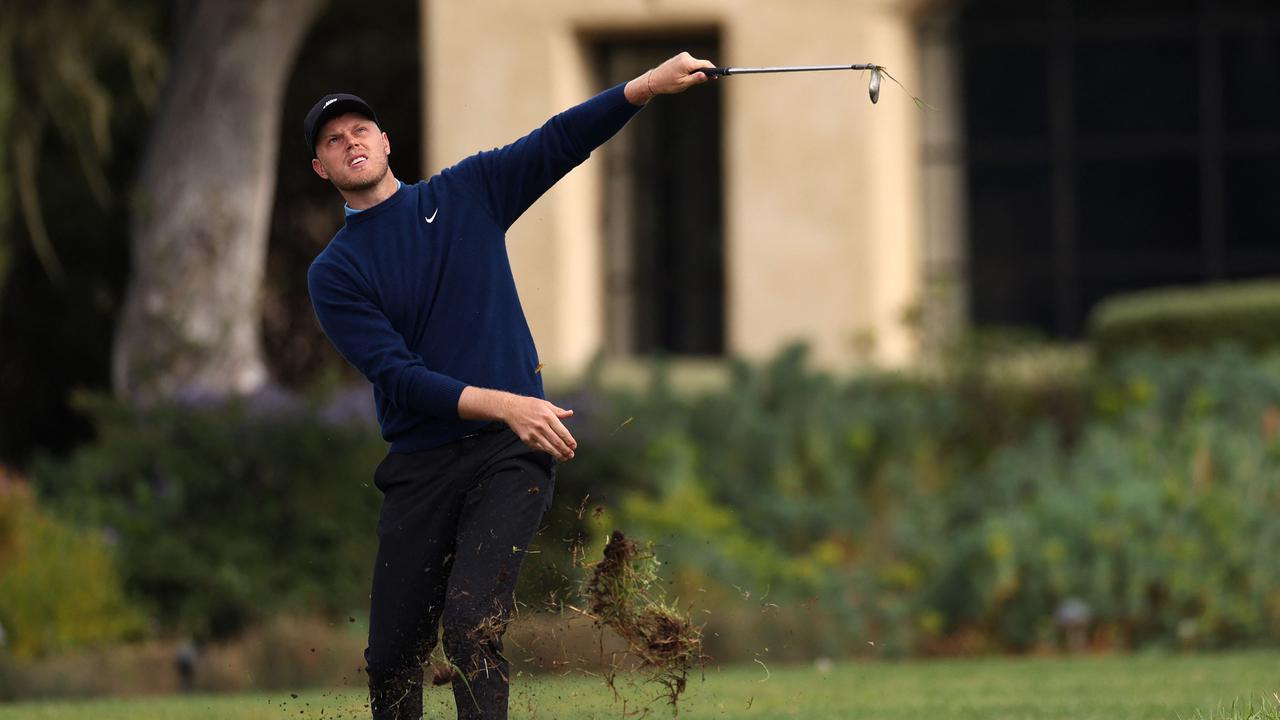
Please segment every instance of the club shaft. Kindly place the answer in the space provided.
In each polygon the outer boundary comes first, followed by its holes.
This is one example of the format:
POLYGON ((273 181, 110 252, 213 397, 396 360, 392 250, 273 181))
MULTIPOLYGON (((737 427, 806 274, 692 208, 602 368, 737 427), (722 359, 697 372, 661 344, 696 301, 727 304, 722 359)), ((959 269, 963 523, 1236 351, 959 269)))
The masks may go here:
POLYGON ((763 67, 727 67, 714 69, 715 73, 725 75, 771 73, 828 71, 845 70, 869 70, 879 67, 872 63, 863 63, 865 64, 837 65, 798 66, 763 67))

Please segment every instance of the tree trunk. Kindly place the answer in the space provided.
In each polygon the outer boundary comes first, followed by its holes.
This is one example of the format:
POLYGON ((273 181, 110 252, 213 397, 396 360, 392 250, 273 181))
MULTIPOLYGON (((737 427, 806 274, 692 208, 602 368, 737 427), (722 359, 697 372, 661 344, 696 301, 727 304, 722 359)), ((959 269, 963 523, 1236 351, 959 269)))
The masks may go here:
POLYGON ((195 0, 182 7, 183 26, 166 91, 143 160, 133 217, 131 278, 113 353, 113 385, 116 395, 139 405, 162 400, 218 400, 255 391, 268 381, 260 340, 260 298, 277 165, 278 138, 285 85, 300 46, 324 0, 195 0))

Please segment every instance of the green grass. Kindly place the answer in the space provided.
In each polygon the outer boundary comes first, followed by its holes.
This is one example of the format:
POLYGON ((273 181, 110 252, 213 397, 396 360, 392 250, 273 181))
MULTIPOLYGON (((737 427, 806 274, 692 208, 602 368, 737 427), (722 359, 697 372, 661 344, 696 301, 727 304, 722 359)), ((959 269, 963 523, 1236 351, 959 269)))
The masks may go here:
POLYGON ((1229 706, 1223 705, 1208 713, 1197 711, 1195 716, 1189 720, 1280 720, 1280 694, 1273 694, 1273 699, 1269 701, 1264 699, 1243 701, 1235 700, 1229 706))
MULTIPOLYGON (((773 667, 753 666, 708 671, 704 679, 693 680, 679 715, 690 720, 718 718, 908 720, 943 717, 952 720, 1146 720, 1272 720, 1279 717, 1272 693, 1280 689, 1280 653, 1243 653, 1226 655, 1109 657, 1076 659, 1005 659, 837 664, 824 675, 811 666, 773 667)), ((0 705, 0 720, 127 719, 202 720, 312 718, 367 718, 363 695, 347 691, 300 691, 295 699, 289 693, 0 705)), ((620 717, 621 705, 615 704, 601 679, 588 677, 516 677, 511 717, 574 720, 620 717)), ((439 687, 427 692, 426 717, 453 717, 451 694, 439 687)), ((670 718, 669 710, 655 705, 652 718, 670 718)), ((644 695, 631 688, 631 710, 644 695)))

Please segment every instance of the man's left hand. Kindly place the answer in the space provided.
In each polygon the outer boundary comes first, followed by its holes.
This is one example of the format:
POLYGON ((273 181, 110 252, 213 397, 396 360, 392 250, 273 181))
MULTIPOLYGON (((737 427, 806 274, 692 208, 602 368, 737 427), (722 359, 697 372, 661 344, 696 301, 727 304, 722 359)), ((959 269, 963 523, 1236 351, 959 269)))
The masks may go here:
POLYGON ((700 69, 715 67, 714 63, 707 60, 695 58, 687 52, 682 52, 629 82, 625 89, 626 98, 635 105, 644 105, 656 95, 673 94, 683 92, 692 86, 706 82, 709 78, 706 74, 699 72, 700 69))

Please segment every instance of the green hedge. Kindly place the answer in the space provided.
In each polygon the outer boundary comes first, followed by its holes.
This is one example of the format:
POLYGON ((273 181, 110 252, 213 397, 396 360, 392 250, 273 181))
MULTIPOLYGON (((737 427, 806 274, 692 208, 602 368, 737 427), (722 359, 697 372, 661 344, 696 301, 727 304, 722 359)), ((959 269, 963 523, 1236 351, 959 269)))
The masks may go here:
POLYGON ((972 357, 946 375, 925 378, 889 373, 846 378, 810 369, 804 349, 793 347, 768 364, 734 363, 728 387, 691 396, 673 392, 660 365, 648 387, 633 391, 610 390, 588 382, 560 404, 575 409, 578 458, 559 468, 556 508, 532 577, 553 583, 570 563, 561 538, 585 538, 593 551, 611 524, 656 542, 680 596, 693 602, 721 598, 710 610, 711 643, 722 628, 737 637, 771 637, 774 628, 750 598, 766 597, 781 612, 828 617, 834 624, 810 643, 781 637, 772 652, 841 654, 875 643, 880 652, 909 652, 923 647, 913 625, 933 621, 920 605, 926 581, 951 547, 954 530, 980 511, 984 493, 971 482, 998 449, 1026 438, 1040 422, 1051 422, 1069 435, 1077 433, 1090 400, 1082 377, 1059 376, 1036 383, 994 381, 972 357), (759 625, 716 628, 717 617, 754 615, 759 625), (590 521, 597 506, 604 513, 598 522, 590 521))
MULTIPOLYGON (((1092 640, 1111 646, 1217 647, 1280 642, 1280 455, 1280 357, 1222 348, 1173 356, 1128 355, 1102 367, 1030 381, 977 370, 992 360, 971 358, 945 372, 920 376, 890 372, 842 378, 810 369, 803 349, 792 349, 767 364, 734 363, 727 386, 691 395, 673 391, 660 367, 646 387, 630 390, 605 386, 593 375, 556 401, 573 409, 578 458, 560 466, 552 509, 529 557, 519 593, 526 609, 567 601, 581 575, 573 559, 593 556, 612 528, 655 541, 673 592, 707 621, 712 654, 725 661, 770 647, 770 657, 1000 649, 1023 650, 1061 642, 1054 615, 1065 600, 1080 599, 1092 609, 1092 640), (784 630, 797 617, 823 618, 822 631, 801 636, 784 630)), ((257 418, 235 409, 138 414, 104 402, 89 404, 100 438, 71 456, 38 467, 41 490, 65 513, 116 532, 126 585, 165 626, 210 635, 229 632, 281 609, 317 608, 343 614, 366 607, 378 493, 367 483, 384 447, 371 429, 331 425, 306 412, 257 418)))
POLYGON ((984 490, 985 504, 972 523, 954 535, 953 549, 928 573, 932 579, 922 601, 945 618, 945 629, 976 628, 1000 646, 1027 647, 1056 639, 1055 610, 1065 598, 1081 598, 1093 609, 1095 641, 1122 647, 1222 647, 1280 643, 1280 560, 1272 550, 1280 535, 1275 509, 1280 505, 1280 364, 1275 356, 1260 360, 1225 349, 1180 357, 1130 356, 1094 380, 1095 411, 1078 441, 1065 443, 1052 425, 1041 425, 1029 439, 1000 449, 974 480, 984 490))
MULTIPOLYGON (((561 468, 553 539, 579 534, 597 542, 611 524, 656 541, 680 597, 705 604, 711 631, 768 638, 772 627, 759 598, 785 611, 803 610, 832 621, 827 633, 790 652, 847 654, 872 648, 890 654, 982 649, 1026 650, 1063 641, 1054 614, 1067 599, 1083 600, 1092 609, 1092 640, 1112 647, 1179 646, 1215 647, 1280 641, 1280 557, 1270 550, 1280 531, 1280 362, 1225 350, 1174 357, 1132 356, 1080 377, 1009 383, 966 371, 931 379, 884 373, 845 380, 808 370, 802 352, 793 351, 764 366, 738 365, 729 388, 686 399, 669 392, 660 377, 643 393, 585 392, 574 406, 583 422, 579 459, 561 468), (604 508, 599 522, 577 518, 586 496, 585 509, 604 508), (734 627, 716 625, 720 616, 736 618, 734 627)), ((560 569, 569 561, 552 553, 536 556, 560 569)))
POLYGON ((1089 336, 1099 356, 1105 359, 1117 357, 1128 351, 1146 347, 1169 350, 1205 349, 1224 342, 1236 343, 1255 351, 1274 347, 1280 340, 1280 282, 1274 281, 1252 282, 1154 290, 1116 296, 1098 304, 1089 322, 1089 336))
POLYGON ((57 510, 83 524, 103 528, 119 539, 119 554, 127 588, 163 631, 188 633, 200 638, 222 638, 280 611, 321 611, 338 618, 365 609, 376 541, 375 528, 379 496, 370 478, 386 447, 372 426, 326 420, 320 405, 257 409, 244 404, 200 408, 168 406, 140 412, 103 397, 81 396, 75 404, 93 420, 98 438, 66 458, 40 460, 32 474, 43 497, 57 510))

